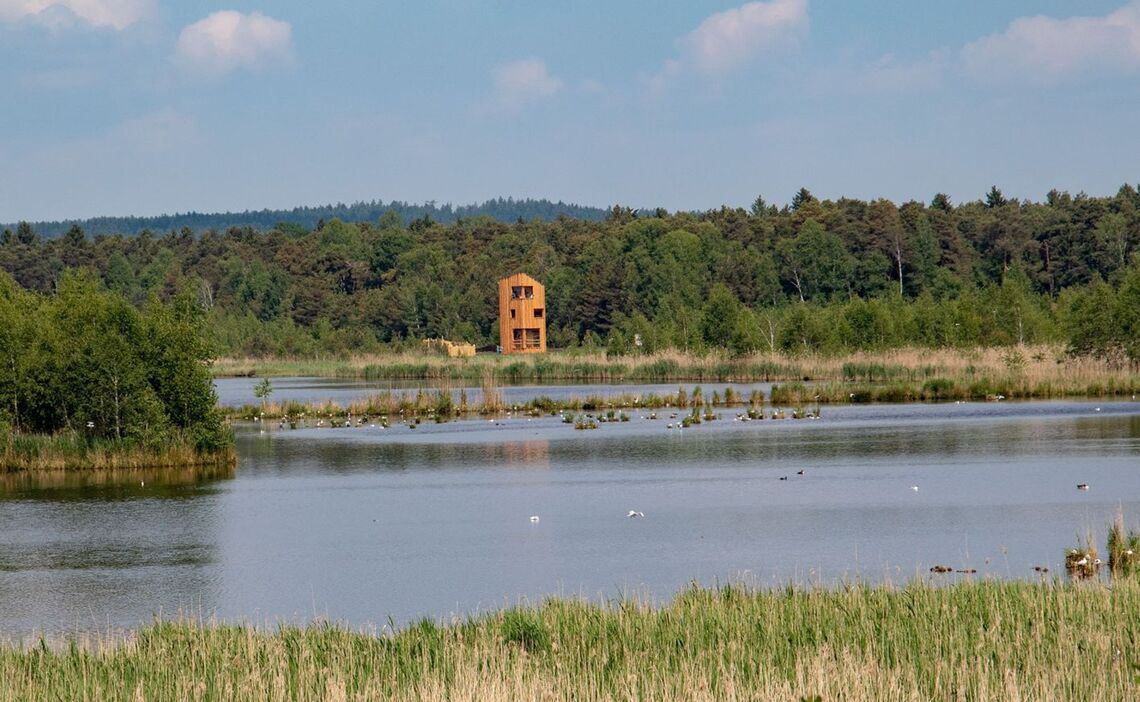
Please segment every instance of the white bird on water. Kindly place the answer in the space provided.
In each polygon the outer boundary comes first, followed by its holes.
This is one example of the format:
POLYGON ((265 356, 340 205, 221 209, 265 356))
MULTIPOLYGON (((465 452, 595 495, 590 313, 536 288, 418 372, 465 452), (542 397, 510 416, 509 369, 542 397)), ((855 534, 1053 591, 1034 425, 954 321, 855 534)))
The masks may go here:
POLYGON ((1077 566, 1083 566, 1087 565, 1089 561, 1088 560, 1087 556, 1086 556, 1075 562, 1076 567, 1077 566))
POLYGON ((537 515, 532 515, 528 520, 532 523, 539 523, 541 518, 537 515))
POLYGON ((627 514, 628 519, 629 518, 644 517, 644 513, 640 511, 630 510, 627 514))
POLYGON ((916 492, 919 491, 919 487, 917 485, 913 485, 912 487, 911 485, 911 490, 916 492))

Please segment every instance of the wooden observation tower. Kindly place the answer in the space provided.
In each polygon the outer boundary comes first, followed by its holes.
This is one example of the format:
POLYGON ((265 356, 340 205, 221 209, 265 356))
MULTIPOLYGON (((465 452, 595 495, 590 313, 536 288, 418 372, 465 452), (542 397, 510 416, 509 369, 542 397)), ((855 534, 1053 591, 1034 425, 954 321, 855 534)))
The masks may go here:
POLYGON ((503 353, 541 353, 546 351, 545 291, 543 286, 534 279, 524 273, 517 273, 500 280, 498 284, 500 323, 500 345, 503 353))

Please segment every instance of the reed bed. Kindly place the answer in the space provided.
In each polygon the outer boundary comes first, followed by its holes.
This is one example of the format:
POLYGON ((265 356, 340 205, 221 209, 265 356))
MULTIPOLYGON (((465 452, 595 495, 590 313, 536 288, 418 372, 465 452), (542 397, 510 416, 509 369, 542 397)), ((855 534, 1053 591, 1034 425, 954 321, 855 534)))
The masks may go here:
POLYGON ((446 389, 374 393, 346 403, 324 400, 308 402, 289 401, 279 402, 270 401, 222 409, 229 417, 246 420, 285 420, 293 423, 335 420, 339 423, 355 419, 429 417, 452 418, 472 414, 488 415, 514 412, 537 416, 562 412, 597 411, 620 409, 684 409, 690 406, 731 407, 758 406, 763 403, 764 394, 759 390, 752 390, 746 398, 728 388, 723 398, 717 392, 705 397, 697 386, 691 395, 683 385, 676 392, 667 394, 624 392, 607 394, 574 395, 556 400, 544 395, 538 395, 520 403, 507 404, 493 381, 485 379, 480 395, 470 398, 464 388, 458 391, 446 389))
POLYGON ((676 393, 598 392, 555 399, 541 394, 523 402, 507 404, 495 384, 484 376, 482 395, 470 400, 464 391, 438 390, 374 393, 345 404, 332 401, 282 402, 266 401, 259 405, 222 408, 228 416, 240 419, 338 419, 377 417, 459 417, 469 414, 498 414, 511 411, 528 413, 532 415, 612 409, 682 409, 707 406, 729 408, 762 406, 799 408, 831 404, 976 401, 1076 398, 1134 398, 1140 394, 1140 376, 1082 385, 1067 385, 1054 380, 1033 384, 1024 378, 976 376, 968 380, 956 381, 942 377, 877 383, 858 381, 787 382, 774 384, 766 397, 760 389, 753 389, 745 396, 728 388, 724 396, 702 394, 698 385, 691 396, 683 385, 676 393))
POLYGON ((0 474, 24 472, 49 473, 96 471, 109 473, 167 468, 198 468, 211 469, 232 467, 237 461, 232 446, 215 451, 202 451, 185 441, 175 440, 160 446, 146 446, 123 441, 94 440, 75 434, 64 434, 48 436, 10 433, 0 439, 0 474))
POLYGON ((711 589, 691 587, 663 606, 633 599, 601 604, 560 598, 445 624, 424 620, 394 632, 363 633, 328 624, 270 629, 195 621, 157 622, 132 635, 52 644, 42 641, 0 646, 0 700, 431 700, 920 700, 1119 701, 1139 699, 1140 586, 1133 579, 1116 585, 969 581, 938 587, 918 581, 904 587, 852 585, 834 589, 795 588, 760 590, 734 585, 711 589))
POLYGON ((557 352, 523 357, 492 354, 456 359, 408 353, 348 357, 344 359, 221 359, 213 366, 217 375, 301 375, 363 378, 372 380, 483 381, 489 373, 497 383, 589 382, 602 383, 633 382, 788 382, 898 384, 921 390, 930 381, 949 383, 961 393, 977 392, 986 388, 1010 391, 1005 396, 1037 397, 1131 395, 1140 391, 1140 371, 1097 358, 1069 356, 1062 347, 1044 345, 1001 348, 959 349, 906 348, 880 352, 855 352, 839 356, 771 353, 732 358, 722 354, 696 355, 677 352, 663 352, 647 356, 613 357, 603 353, 557 352))

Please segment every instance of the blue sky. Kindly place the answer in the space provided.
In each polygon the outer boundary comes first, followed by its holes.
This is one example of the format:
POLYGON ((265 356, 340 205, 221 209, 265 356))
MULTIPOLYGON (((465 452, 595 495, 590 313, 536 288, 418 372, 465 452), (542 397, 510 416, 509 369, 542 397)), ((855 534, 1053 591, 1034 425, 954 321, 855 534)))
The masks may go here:
POLYGON ((1106 194, 1140 178, 1140 1, 955 2, 802 0, 653 2, 509 0, 203 2, 191 0, 0 0, 0 221, 275 207, 378 198, 463 203, 499 196, 544 197, 588 204, 695 209, 749 204, 757 194, 781 204, 803 185, 822 197, 925 199, 942 190, 958 201, 976 199, 995 182, 1010 196, 1041 199, 1050 188, 1106 194))

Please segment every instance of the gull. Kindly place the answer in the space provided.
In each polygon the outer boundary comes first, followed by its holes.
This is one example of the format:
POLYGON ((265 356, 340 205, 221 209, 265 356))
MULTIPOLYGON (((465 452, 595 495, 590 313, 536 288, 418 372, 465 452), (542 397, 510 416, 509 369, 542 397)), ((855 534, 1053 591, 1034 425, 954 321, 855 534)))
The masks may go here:
POLYGON ((528 520, 532 523, 539 523, 540 519, 538 515, 533 515, 528 520))
POLYGON ((916 492, 919 491, 919 487, 917 485, 913 485, 912 487, 911 485, 911 490, 916 492))
POLYGON ((627 514, 628 519, 629 518, 644 517, 644 513, 640 511, 630 510, 627 514))

